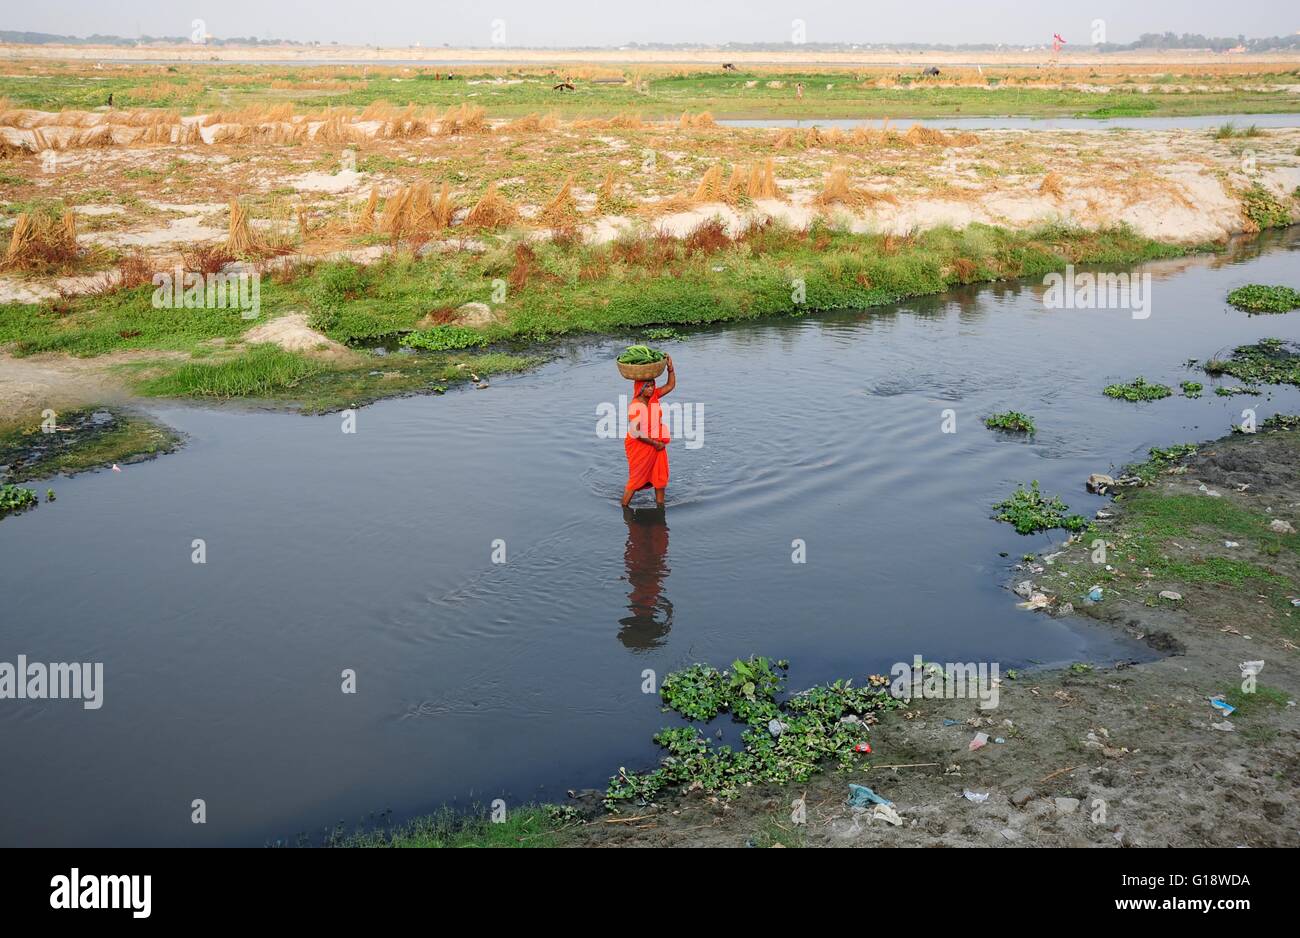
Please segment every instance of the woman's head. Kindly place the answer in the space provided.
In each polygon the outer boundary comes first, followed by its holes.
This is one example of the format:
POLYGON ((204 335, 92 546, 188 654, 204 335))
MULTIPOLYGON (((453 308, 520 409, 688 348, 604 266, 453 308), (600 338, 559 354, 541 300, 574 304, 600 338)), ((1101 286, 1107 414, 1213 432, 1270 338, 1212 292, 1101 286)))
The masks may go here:
POLYGON ((647 381, 640 381, 636 382, 634 390, 634 396, 643 400, 648 401, 652 398, 655 387, 654 381, 651 380, 647 381))

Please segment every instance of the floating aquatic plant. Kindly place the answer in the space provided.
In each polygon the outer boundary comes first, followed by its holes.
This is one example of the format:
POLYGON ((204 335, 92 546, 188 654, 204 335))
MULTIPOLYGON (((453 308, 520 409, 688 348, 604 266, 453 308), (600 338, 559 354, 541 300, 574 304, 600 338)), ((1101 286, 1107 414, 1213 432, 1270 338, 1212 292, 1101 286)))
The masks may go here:
POLYGON ((1032 417, 1022 413, 1013 411, 1001 413, 995 413, 983 420, 987 428, 1010 432, 1033 433, 1037 430, 1032 417))
POLYGON ((1059 528, 1074 532, 1087 528, 1088 521, 1079 514, 1069 514, 1069 508, 1058 496, 1046 497, 1040 491, 1039 484, 1035 479, 1027 490, 1022 484, 1005 500, 993 506, 996 520, 1011 523, 1019 534, 1026 535, 1051 529, 1059 528))
POLYGON ((1252 345, 1237 346, 1228 359, 1213 359, 1205 363, 1204 370, 1210 375, 1230 375, 1250 385, 1263 384, 1290 384, 1300 386, 1300 354, 1281 340, 1267 337, 1252 345))
POLYGON ((834 758, 843 766, 851 766, 857 758, 853 747, 868 740, 868 727, 878 720, 875 714, 904 705, 887 691, 888 677, 871 677, 865 687, 854 687, 851 681, 839 681, 807 690, 778 703, 788 663, 759 657, 736 661, 724 672, 705 664, 696 664, 667 676, 660 692, 666 707, 692 720, 707 721, 726 711, 749 728, 742 733, 743 749, 713 745, 695 725, 664 729, 653 738, 667 753, 659 768, 641 774, 622 769, 610 780, 605 804, 613 809, 622 803, 645 803, 667 788, 699 789, 726 799, 747 786, 760 783, 779 784, 804 781, 818 771, 823 758, 834 758))
POLYGON ((1164 385, 1146 382, 1144 378, 1140 376, 1127 384, 1115 384, 1107 386, 1104 390, 1104 394, 1111 398, 1137 402, 1163 399, 1172 395, 1172 389, 1164 385))
POLYGON ((1250 284, 1229 292, 1227 299, 1228 303, 1239 309, 1250 312, 1283 313, 1300 308, 1300 292, 1290 287, 1277 285, 1273 286, 1257 284, 1250 284))
POLYGON ((441 325, 425 330, 408 333, 401 338, 400 343, 403 347, 432 351, 455 350, 487 345, 487 338, 473 328, 453 325, 441 325))
POLYGON ((40 502, 36 494, 33 490, 6 483, 0 486, 0 518, 25 511, 35 506, 40 502))

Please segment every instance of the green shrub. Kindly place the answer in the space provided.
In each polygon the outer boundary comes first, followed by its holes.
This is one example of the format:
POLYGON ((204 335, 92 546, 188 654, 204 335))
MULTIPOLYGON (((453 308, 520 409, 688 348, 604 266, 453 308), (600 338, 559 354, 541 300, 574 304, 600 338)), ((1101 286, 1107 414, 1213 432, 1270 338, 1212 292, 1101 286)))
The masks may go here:
POLYGON ((1291 219, 1289 210, 1263 185, 1256 181, 1242 196, 1243 214, 1261 229, 1283 227, 1290 224, 1291 219))

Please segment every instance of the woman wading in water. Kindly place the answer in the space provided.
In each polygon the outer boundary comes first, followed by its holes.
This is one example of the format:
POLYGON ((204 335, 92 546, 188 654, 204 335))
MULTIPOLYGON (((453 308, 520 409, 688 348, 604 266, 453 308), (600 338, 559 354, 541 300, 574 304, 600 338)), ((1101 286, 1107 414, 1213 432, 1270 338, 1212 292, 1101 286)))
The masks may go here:
POLYGON ((621 503, 626 508, 635 493, 644 488, 653 488, 657 506, 663 508, 665 489, 669 479, 669 464, 666 448, 671 438, 663 425, 660 399, 676 387, 675 371, 671 356, 666 356, 668 379, 662 387, 657 387, 653 380, 634 382, 634 393, 628 409, 628 430, 624 442, 628 465, 628 479, 621 503))

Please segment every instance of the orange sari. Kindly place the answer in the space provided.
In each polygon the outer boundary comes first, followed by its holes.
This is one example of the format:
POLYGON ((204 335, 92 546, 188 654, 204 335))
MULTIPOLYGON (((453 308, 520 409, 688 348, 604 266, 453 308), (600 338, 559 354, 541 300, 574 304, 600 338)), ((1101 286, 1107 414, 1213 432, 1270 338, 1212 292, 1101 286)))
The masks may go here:
POLYGON ((656 386, 648 405, 638 398, 645 382, 637 381, 632 399, 628 409, 628 431, 624 441, 629 471, 627 484, 635 490, 646 488, 662 489, 667 486, 669 479, 669 466, 667 450, 658 450, 650 444, 634 437, 632 431, 637 430, 644 436, 666 443, 670 442, 670 437, 663 425, 659 390, 656 386))

